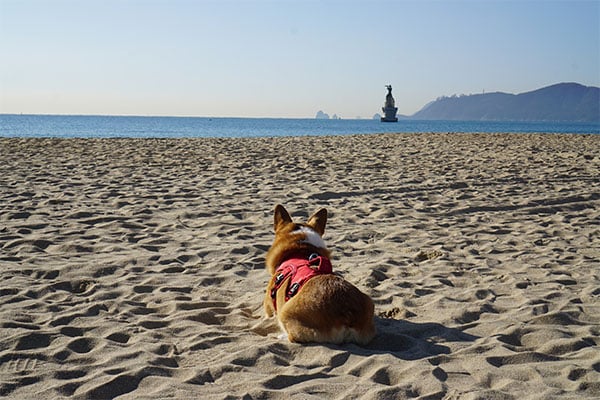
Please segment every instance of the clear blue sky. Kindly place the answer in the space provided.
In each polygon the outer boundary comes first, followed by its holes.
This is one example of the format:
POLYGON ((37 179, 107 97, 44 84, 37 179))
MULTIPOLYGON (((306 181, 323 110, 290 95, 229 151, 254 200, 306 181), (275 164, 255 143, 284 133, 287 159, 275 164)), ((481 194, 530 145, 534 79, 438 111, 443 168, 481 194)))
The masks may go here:
POLYGON ((369 118, 381 109, 386 93, 384 85, 392 83, 399 113, 411 115, 437 96, 497 91, 521 93, 559 82, 573 82, 600 87, 600 1, 245 1, 121 0, 0 0, 0 113, 285 117, 314 117, 318 109, 345 118, 369 118))

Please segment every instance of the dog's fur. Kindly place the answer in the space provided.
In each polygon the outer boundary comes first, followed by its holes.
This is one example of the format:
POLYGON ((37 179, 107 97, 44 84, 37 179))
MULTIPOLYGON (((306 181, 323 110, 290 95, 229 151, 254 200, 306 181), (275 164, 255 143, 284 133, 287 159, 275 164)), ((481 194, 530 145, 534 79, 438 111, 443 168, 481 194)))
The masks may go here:
POLYGON ((330 253, 322 239, 327 221, 327 211, 323 208, 310 217, 306 223, 294 223, 289 214, 283 206, 277 205, 275 209, 274 218, 275 239, 266 256, 266 267, 271 276, 264 300, 264 309, 268 317, 275 315, 280 326, 291 342, 313 342, 334 343, 353 342, 366 345, 375 335, 374 316, 374 306, 372 300, 349 282, 334 274, 317 275, 305 283, 295 296, 285 302, 285 294, 289 277, 276 293, 276 310, 271 295, 271 291, 275 284, 275 271, 286 259, 299 254, 307 258, 313 253, 317 253, 321 256, 330 258, 330 253))

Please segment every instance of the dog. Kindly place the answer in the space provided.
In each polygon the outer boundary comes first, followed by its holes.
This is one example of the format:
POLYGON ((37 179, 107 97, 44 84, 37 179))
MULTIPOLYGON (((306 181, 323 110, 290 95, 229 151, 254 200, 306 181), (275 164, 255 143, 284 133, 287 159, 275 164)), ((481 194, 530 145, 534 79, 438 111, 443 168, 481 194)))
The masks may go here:
POLYGON ((365 345, 371 341, 376 333, 374 322, 374 304, 370 297, 341 277, 333 273, 330 258, 330 253, 322 237, 324 233, 327 220, 327 209, 321 209, 313 215, 304 223, 295 223, 282 205, 276 205, 274 212, 274 223, 275 239, 266 256, 265 265, 271 277, 266 290, 264 301, 264 307, 267 318, 275 315, 284 335, 291 342, 306 343, 310 342, 339 344, 349 342, 365 345))

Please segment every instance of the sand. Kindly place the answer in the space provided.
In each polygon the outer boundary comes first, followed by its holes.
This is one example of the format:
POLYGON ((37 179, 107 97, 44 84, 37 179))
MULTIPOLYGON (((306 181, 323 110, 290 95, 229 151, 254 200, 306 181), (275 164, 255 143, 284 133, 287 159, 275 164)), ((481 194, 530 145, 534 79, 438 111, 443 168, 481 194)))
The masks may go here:
POLYGON ((11 398, 242 399, 576 399, 600 397, 600 135, 436 134, 390 134, 356 136, 241 139, 0 139, 0 395, 11 398), (378 335, 370 345, 300 345, 281 340, 275 321, 263 319, 262 298, 268 278, 263 262, 272 238, 272 211, 276 203, 283 203, 295 218, 303 218, 324 206, 331 213, 325 239, 332 251, 334 269, 374 299, 378 335))

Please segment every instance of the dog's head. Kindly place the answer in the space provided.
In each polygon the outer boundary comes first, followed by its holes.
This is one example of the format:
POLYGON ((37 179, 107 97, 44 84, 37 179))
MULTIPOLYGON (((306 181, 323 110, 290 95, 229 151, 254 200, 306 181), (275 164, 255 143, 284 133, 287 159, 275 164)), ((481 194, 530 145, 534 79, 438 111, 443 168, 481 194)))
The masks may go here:
POLYGON ((285 208, 281 205, 276 205, 274 215, 274 224, 275 238, 273 243, 267 254, 266 261, 267 268, 272 275, 280 263, 292 254, 296 255, 301 254, 307 257, 312 253, 317 253, 323 256, 329 257, 329 252, 322 237, 324 233, 327 220, 327 209, 321 209, 314 214, 304 223, 298 223, 294 222, 285 208))

